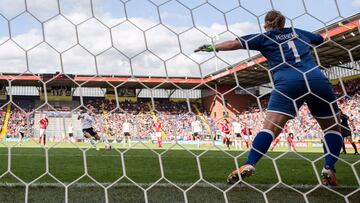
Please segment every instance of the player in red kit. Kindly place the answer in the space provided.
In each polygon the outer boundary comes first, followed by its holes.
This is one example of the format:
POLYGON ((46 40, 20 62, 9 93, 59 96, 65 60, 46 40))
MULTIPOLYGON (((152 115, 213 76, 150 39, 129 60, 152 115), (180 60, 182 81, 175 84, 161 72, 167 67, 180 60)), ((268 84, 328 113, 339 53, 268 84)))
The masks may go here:
POLYGON ((280 141, 280 137, 282 136, 278 136, 278 138, 277 136, 273 142, 273 144, 271 148, 271 151, 273 151, 273 150, 279 142, 280 141))
POLYGON ((291 151, 296 151, 295 146, 293 142, 293 133, 289 133, 287 139, 288 143, 290 147, 291 151))
MULTIPOLYGON (((293 140, 293 133, 289 133, 287 137, 288 144, 289 144, 291 152, 292 151, 296 151, 296 150, 293 140)), ((279 135, 274 141, 274 142, 271 148, 271 151, 273 151, 273 150, 276 146, 280 140, 281 135, 280 137, 279 135)))
POLYGON ((251 129, 249 127, 248 128, 246 124, 244 124, 244 128, 241 130, 241 134, 245 143, 247 148, 249 148, 249 143, 252 139, 251 140, 252 133, 251 129))
POLYGON ((278 137, 277 136, 273 142, 273 144, 271 148, 271 151, 273 151, 273 150, 279 142, 282 136, 281 135, 281 134, 286 135, 288 132, 287 128, 287 124, 285 124, 284 128, 283 128, 281 133, 278 137))
POLYGON ((153 126, 154 128, 155 135, 157 139, 157 141, 158 147, 162 147, 162 125, 160 121, 156 121, 153 126))
POLYGON ((44 147, 46 144, 46 129, 48 125, 49 122, 46 116, 46 114, 43 114, 42 120, 41 118, 39 122, 40 127, 39 134, 39 143, 40 145, 43 139, 43 141, 44 147))
POLYGON ((223 143, 227 145, 225 146, 227 146, 229 150, 230 148, 230 128, 229 123, 227 119, 224 119, 223 122, 220 123, 221 127, 221 132, 223 140, 223 143))

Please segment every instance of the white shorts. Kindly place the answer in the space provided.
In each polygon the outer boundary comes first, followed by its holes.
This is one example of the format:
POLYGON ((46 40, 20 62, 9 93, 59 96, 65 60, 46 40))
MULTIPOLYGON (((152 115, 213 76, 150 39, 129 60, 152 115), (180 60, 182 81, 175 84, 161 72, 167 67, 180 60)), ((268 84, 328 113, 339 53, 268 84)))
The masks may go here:
POLYGON ((162 133, 160 132, 155 132, 155 136, 158 138, 161 138, 162 137, 162 133))
POLYGON ((231 134, 228 134, 222 133, 222 137, 225 138, 230 138, 231 134))
POLYGON ((40 136, 44 136, 45 134, 46 129, 44 129, 40 128, 39 134, 40 136))

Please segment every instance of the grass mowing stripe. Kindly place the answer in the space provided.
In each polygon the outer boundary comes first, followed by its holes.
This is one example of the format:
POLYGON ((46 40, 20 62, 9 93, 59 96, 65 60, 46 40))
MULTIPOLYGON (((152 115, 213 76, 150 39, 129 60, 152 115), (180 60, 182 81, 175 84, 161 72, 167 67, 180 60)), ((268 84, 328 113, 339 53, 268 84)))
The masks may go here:
MULTIPOLYGON (((22 153, 18 153, 14 154, 14 153, 10 156, 21 156, 40 157, 45 157, 45 154, 36 154, 22 153)), ((122 155, 118 154, 116 155, 112 154, 94 155, 88 154, 85 156, 90 157, 100 157, 98 156, 105 157, 119 157, 122 155)), ((69 154, 63 155, 55 155, 49 152, 48 157, 54 157, 58 156, 65 157, 81 157, 84 155, 73 155, 69 154)), ((294 157, 284 157, 280 159, 282 160, 304 160, 304 159, 298 156, 294 157)), ((206 156, 207 158, 222 159, 225 157, 230 157, 228 156, 223 156, 214 155, 210 156, 206 156)), ((147 157, 151 157, 153 156, 137 155, 127 155, 127 154, 124 156, 133 157, 141 157, 145 158, 147 157)), ((8 154, 1 154, 0 152, 0 156, 8 156, 8 154)), ((176 156, 179 158, 183 158, 186 156, 176 156)), ((166 153, 165 155, 162 155, 162 157, 167 157, 166 153)), ((263 159, 270 159, 267 157, 263 157, 263 159)), ((241 159, 244 159, 244 157, 241 157, 241 159)))
MULTIPOLYGON (((126 175, 143 187, 148 187, 161 177, 159 167, 158 154, 146 149, 132 149, 123 154, 124 160, 121 160, 121 154, 113 150, 99 150, 89 149, 86 153, 88 174, 102 184, 106 186, 123 176, 122 161, 124 161, 126 175)), ((316 162, 317 171, 315 172, 310 163, 293 153, 288 153, 276 161, 282 181, 286 184, 305 192, 317 186, 318 182, 314 173, 320 172, 323 161, 316 162)), ((184 150, 168 150, 162 157, 162 163, 165 177, 177 185, 184 189, 191 186, 200 179, 195 156, 184 150)), ((49 172, 63 183, 70 183, 85 174, 82 151, 75 148, 53 148, 48 150, 49 160, 49 172)), ((16 147, 11 149, 11 171, 26 182, 30 182, 45 173, 45 150, 41 148, 16 147)), ((230 187, 225 182, 228 174, 235 166, 233 158, 220 151, 210 150, 200 157, 201 168, 204 180, 224 190, 230 187)), ((63 202, 65 188, 47 175, 29 186, 29 200, 40 202, 63 202)), ((69 187, 69 202, 102 202, 104 197, 104 189, 88 178, 83 178, 69 187)), ((271 159, 265 158, 258 163, 256 175, 245 181, 264 192, 279 182, 271 159)), ((121 180, 108 190, 110 202, 144 202, 143 191, 125 180, 121 180)), ((170 184, 162 181, 148 191, 149 202, 184 202, 182 192, 170 184), (168 194, 177 194, 176 198, 168 194)), ((189 202, 224 202, 223 194, 206 183, 201 182, 187 193, 189 202)), ((360 187, 356 180, 350 166, 339 161, 337 165, 338 178, 340 187, 332 188, 342 194, 348 194, 360 187)), ((0 179, 0 202, 14 202, 15 195, 24 194, 24 185, 20 184, 13 178, 6 175, 0 179)), ((263 202, 263 195, 245 184, 242 184, 233 188, 228 194, 229 202, 263 202)), ((269 193, 268 199, 275 201, 277 197, 297 202, 294 198, 297 194, 283 185, 279 185, 269 193)), ((311 199, 315 202, 330 202, 337 200, 331 192, 323 188, 315 191, 311 199)), ((0 160, 5 163, 0 165, 0 175, 7 170, 7 148, 0 148, 0 160)), ((321 153, 311 153, 301 152, 300 154, 313 161, 324 154, 321 153)), ((351 163, 358 161, 360 157, 351 155, 341 155, 341 158, 351 163)), ((269 152, 269 157, 277 157, 285 152, 269 152)), ((226 151, 234 156, 238 155, 244 151, 226 151)), ((245 160, 246 154, 238 159, 239 165, 245 160)), ((190 150, 197 155, 205 150, 190 150)), ((360 172, 360 164, 356 164, 354 169, 360 172)), ((156 149, 158 153, 164 151, 156 149)), ((303 200, 300 194, 299 201, 303 200)))
MULTIPOLYGON (((194 184, 180 183, 175 182, 172 184, 168 183, 157 183, 156 186, 159 187, 173 187, 174 184, 182 188, 188 188, 192 186, 207 188, 214 188, 210 184, 200 182, 195 185, 194 184)), ((56 187, 65 188, 62 184, 58 183, 34 183, 29 186, 32 187, 56 187)), ((70 186, 73 187, 98 187, 100 184, 92 183, 75 183, 70 186)), ((301 185, 288 185, 291 187, 297 189, 311 189, 319 185, 301 185)), ((25 185, 21 183, 0 183, 0 187, 20 187, 25 185)), ((210 183, 218 188, 225 189, 229 188, 229 184, 223 183, 210 183)), ((328 188, 347 189, 356 189, 360 187, 356 186, 336 186, 334 187, 330 187, 328 188)), ((113 186, 124 187, 131 187, 136 186, 132 183, 117 183, 113 186)), ((259 188, 267 188, 274 185, 268 184, 250 184, 253 186, 259 188)), ((148 188, 154 184, 140 183, 136 183, 143 188, 148 188)), ((280 184, 275 188, 283 189, 289 188, 287 185, 280 184)), ((234 187, 247 188, 248 186, 240 183, 234 187)), ((114 183, 101 183, 102 187, 108 187, 114 183)), ((63 184, 66 185, 71 184, 65 181, 63 184)))

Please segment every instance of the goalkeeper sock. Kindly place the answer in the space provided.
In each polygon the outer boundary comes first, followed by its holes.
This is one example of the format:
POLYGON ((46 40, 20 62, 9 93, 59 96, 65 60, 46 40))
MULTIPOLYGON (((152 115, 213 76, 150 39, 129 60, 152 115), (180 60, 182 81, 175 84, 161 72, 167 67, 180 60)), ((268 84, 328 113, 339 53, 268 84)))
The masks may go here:
POLYGON ((267 129, 263 129, 257 134, 252 144, 252 147, 248 156, 248 160, 244 163, 247 164, 255 165, 260 159, 268 150, 274 138, 274 135, 272 131, 267 129))
POLYGON ((342 147, 343 141, 343 139, 340 133, 336 131, 330 130, 325 133, 324 138, 325 143, 324 144, 325 164, 325 168, 334 169, 335 169, 335 164, 337 161, 342 147), (326 142, 327 148, 325 145, 326 142), (329 148, 329 153, 328 151, 329 148))

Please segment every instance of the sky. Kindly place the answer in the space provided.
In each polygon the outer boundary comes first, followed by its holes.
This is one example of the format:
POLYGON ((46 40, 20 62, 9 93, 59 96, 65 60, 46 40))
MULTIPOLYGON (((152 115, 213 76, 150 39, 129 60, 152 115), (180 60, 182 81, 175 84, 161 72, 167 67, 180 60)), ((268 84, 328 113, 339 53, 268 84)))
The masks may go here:
POLYGON ((54 73, 58 71, 67 74, 148 76, 177 77, 202 77, 229 66, 259 53, 243 50, 230 52, 212 53, 193 53, 194 49, 203 44, 233 39, 246 34, 263 32, 262 27, 265 13, 272 8, 279 10, 287 17, 287 24, 306 30, 313 31, 352 15, 360 11, 360 0, 271 0, 150 0, 59 0, 59 6, 56 0, 0 0, 0 73, 54 73))

